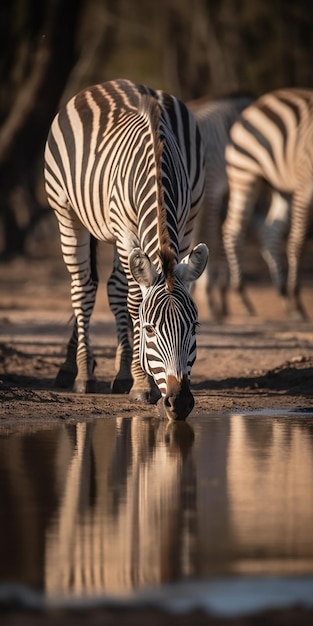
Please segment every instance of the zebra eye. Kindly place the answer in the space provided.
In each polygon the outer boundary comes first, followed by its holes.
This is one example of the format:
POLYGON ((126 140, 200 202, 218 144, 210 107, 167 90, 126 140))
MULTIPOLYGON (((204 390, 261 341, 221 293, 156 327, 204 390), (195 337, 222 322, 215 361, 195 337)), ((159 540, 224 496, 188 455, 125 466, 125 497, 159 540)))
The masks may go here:
POLYGON ((155 329, 153 325, 146 323, 145 325, 144 323, 144 328, 148 337, 151 337, 155 335, 155 329))

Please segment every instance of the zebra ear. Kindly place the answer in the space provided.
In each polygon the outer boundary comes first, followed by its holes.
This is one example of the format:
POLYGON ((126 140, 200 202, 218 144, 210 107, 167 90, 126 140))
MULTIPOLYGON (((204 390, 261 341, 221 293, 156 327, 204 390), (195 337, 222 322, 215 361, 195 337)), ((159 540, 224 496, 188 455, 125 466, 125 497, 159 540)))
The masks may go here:
POLYGON ((158 275, 156 270, 154 266, 147 255, 139 248, 134 248, 131 252, 129 256, 129 268, 132 275, 134 279, 140 286, 143 292, 144 293, 154 282, 158 275))
POLYGON ((205 243, 201 243, 194 247, 190 254, 183 258, 181 262, 175 267, 175 272, 183 282, 188 283, 192 282, 199 278, 203 272, 206 266, 208 259, 209 251, 205 243))

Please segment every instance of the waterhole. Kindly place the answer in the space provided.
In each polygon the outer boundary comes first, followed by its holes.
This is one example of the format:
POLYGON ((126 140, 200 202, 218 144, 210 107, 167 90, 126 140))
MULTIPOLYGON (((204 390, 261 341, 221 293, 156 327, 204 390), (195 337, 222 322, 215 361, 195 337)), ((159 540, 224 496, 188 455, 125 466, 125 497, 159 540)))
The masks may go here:
MULTIPOLYGON (((35 431, 0 436, 0 601, 11 595, 24 602, 59 602, 109 600, 129 601, 151 593, 165 602, 177 600, 179 606, 185 606, 189 598, 219 599, 215 585, 229 584, 250 584, 250 591, 242 594, 251 603, 251 585, 253 581, 269 582, 273 597, 273 582, 290 585, 306 598, 312 598, 313 558, 313 413, 305 412, 260 412, 196 416, 181 424, 170 424, 167 420, 132 418, 97 419, 35 431)), ((280 595, 287 601, 294 596, 284 588, 280 595)), ((238 591, 234 595, 236 607, 240 596, 238 591)))

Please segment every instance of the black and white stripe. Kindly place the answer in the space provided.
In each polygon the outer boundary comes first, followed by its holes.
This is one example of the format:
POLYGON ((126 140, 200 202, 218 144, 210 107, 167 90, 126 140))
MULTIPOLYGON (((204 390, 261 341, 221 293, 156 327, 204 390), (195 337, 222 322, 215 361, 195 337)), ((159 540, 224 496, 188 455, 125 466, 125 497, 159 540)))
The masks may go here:
POLYGON ((243 279, 240 260, 240 252, 247 223, 263 182, 268 183, 272 190, 272 197, 265 225, 265 237, 268 245, 263 257, 267 262, 275 284, 284 301, 288 311, 292 315, 304 317, 305 313, 299 295, 299 264, 310 216, 313 194, 313 90, 303 89, 281 89, 262 96, 244 111, 231 130, 231 141, 226 150, 227 171, 229 182, 230 194, 227 218, 224 227, 224 244, 228 259, 232 286, 237 290, 243 292, 243 279), (286 280, 282 268, 282 261, 280 253, 283 239, 289 228, 290 219, 290 228, 287 239, 287 260, 288 272, 286 280))
POLYGON ((120 79, 90 87, 72 98, 53 121, 45 150, 45 176, 48 199, 58 218, 63 256, 72 278, 72 301, 76 322, 65 362, 58 376, 58 384, 74 382, 76 390, 85 391, 94 388, 94 363, 89 345, 89 323, 96 295, 97 279, 92 267, 90 251, 96 238, 115 244, 116 250, 113 272, 108 284, 109 301, 117 323, 119 360, 122 365, 116 377, 115 391, 125 391, 133 379, 131 394, 134 399, 156 401, 161 393, 168 417, 185 419, 194 404, 189 387, 190 368, 195 356, 195 342, 190 342, 191 357, 185 354, 185 343, 196 322, 194 307, 185 283, 195 279, 203 270, 207 257, 207 248, 202 244, 181 264, 190 251, 193 223, 202 199, 204 182, 203 154, 200 134, 193 116, 184 104, 168 94, 120 79), (140 363, 140 355, 148 322, 143 321, 142 303, 144 294, 146 315, 155 306, 154 283, 162 284, 163 297, 173 304, 182 299, 185 313, 172 326, 172 318, 167 315, 161 331, 156 318, 153 323, 156 333, 163 333, 168 346, 173 332, 181 333, 171 360, 177 364, 174 380, 162 353, 162 341, 155 342, 159 354, 158 374, 154 372, 152 357, 146 347, 140 363), (131 374, 129 368, 131 349, 129 337, 128 312, 131 318, 133 335, 131 374), (73 357, 75 342, 77 346, 75 363, 73 357), (147 375, 151 375, 155 382, 151 384, 147 375), (163 368, 163 375, 159 374, 160 362, 163 368))
POLYGON ((226 172, 225 149, 229 139, 230 129, 243 110, 253 102, 252 96, 241 94, 235 94, 218 99, 199 99, 187 103, 188 108, 192 111, 197 121, 203 141, 206 168, 204 201, 197 217, 194 233, 194 240, 199 242, 199 238, 206 243, 210 251, 210 262, 207 266, 205 287, 208 298, 208 305, 212 315, 219 319, 227 314, 227 303, 226 298, 228 282, 228 267, 222 239, 222 225, 225 218, 228 198, 228 181, 226 172))

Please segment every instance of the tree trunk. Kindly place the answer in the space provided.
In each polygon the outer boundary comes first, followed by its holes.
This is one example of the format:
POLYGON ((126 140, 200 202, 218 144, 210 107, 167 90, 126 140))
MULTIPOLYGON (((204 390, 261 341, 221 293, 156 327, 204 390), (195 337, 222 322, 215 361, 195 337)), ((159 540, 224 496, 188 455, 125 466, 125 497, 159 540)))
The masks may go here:
POLYGON ((47 0, 44 12, 44 19, 36 33, 35 53, 26 78, 22 81, 10 110, 0 129, 0 204, 2 215, 4 249, 1 254, 4 258, 24 253, 25 236, 28 231, 28 223, 20 225, 13 209, 15 190, 19 188, 28 188, 32 196, 29 208, 29 220, 34 219, 34 210, 40 210, 35 193, 35 172, 39 159, 42 159, 44 146, 48 131, 70 72, 76 60, 75 48, 76 28, 85 0, 47 0))

